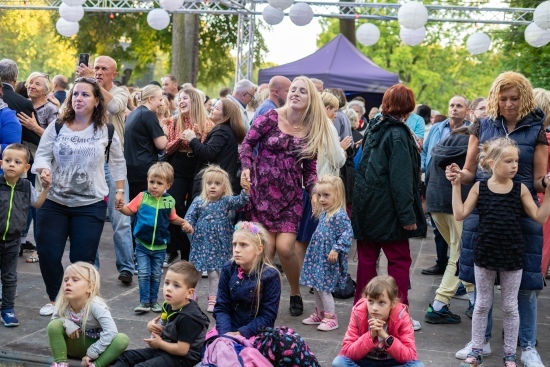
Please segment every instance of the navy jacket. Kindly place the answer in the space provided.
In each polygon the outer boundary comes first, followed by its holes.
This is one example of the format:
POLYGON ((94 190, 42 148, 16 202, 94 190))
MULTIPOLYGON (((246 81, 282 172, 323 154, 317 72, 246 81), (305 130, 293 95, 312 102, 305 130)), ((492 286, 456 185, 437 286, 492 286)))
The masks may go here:
MULTIPOLYGON (((520 150, 518 172, 513 178, 514 182, 521 182, 527 186, 536 201, 536 194, 533 187, 534 173, 533 160, 538 134, 545 119, 545 114, 537 108, 515 125, 517 126, 508 136, 518 144, 520 150)), ((542 248, 542 226, 525 214, 520 220, 525 244, 524 265, 520 289, 529 290, 539 290, 543 288, 544 281, 541 270, 542 248)), ((476 210, 464 220, 460 259, 460 279, 468 282, 475 283, 473 253, 477 235, 479 217, 476 210)), ((480 126, 479 142, 482 143, 488 140, 506 136, 505 120, 501 117, 494 119, 489 118, 481 121, 480 126)), ((491 175, 478 169, 475 181, 486 181, 491 175)))
POLYGON ((267 266, 262 275, 261 282, 260 307, 256 312, 256 287, 257 279, 256 274, 244 275, 243 279, 238 278, 238 265, 231 261, 225 264, 220 275, 217 298, 213 314, 216 321, 216 329, 220 335, 229 332, 239 331, 246 339, 256 335, 265 327, 273 327, 278 313, 281 290, 281 279, 277 270, 267 266))

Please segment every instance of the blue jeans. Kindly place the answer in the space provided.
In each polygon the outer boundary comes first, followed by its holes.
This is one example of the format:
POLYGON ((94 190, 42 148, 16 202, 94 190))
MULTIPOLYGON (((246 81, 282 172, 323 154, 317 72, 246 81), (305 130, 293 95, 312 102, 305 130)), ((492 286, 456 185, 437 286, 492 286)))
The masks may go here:
POLYGON ((162 267, 166 252, 165 250, 149 250, 139 243, 136 243, 136 256, 138 267, 138 280, 140 296, 140 303, 149 303, 151 304, 157 302, 160 283, 163 269, 162 267))
POLYGON ((364 358, 358 361, 354 361, 346 357, 342 356, 337 356, 332 363, 332 367, 424 367, 423 363, 417 360, 409 361, 403 364, 399 364, 394 360, 377 361, 369 358, 364 358))
POLYGON ((103 200, 89 205, 77 207, 68 207, 47 199, 41 208, 37 210, 36 231, 35 236, 38 254, 40 258, 39 265, 50 301, 55 301, 61 286, 64 271, 62 261, 67 239, 70 238, 70 263, 82 261, 94 264, 105 220, 106 204, 103 200))
POLYGON ((520 320, 519 339, 522 351, 529 347, 535 347, 537 335, 537 298, 538 296, 537 291, 531 290, 520 290, 518 296, 518 308, 520 320))
MULTIPOLYGON (((105 167, 105 176, 107 184, 109 188, 108 211, 113 231, 113 238, 116 261, 116 267, 118 272, 127 271, 133 274, 135 267, 133 259, 133 251, 131 221, 131 217, 125 215, 114 209, 116 189, 115 182, 106 162, 105 167)), ((125 186, 124 199, 125 203, 129 203, 129 187, 126 179, 125 186)), ((95 266, 99 269, 100 265, 99 260, 99 252, 96 261, 95 266)))

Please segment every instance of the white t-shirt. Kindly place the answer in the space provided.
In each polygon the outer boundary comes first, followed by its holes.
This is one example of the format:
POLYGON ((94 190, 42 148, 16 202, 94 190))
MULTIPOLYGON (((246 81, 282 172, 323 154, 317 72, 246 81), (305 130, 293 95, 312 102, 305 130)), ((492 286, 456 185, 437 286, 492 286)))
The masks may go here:
MULTIPOLYGON (((101 201, 110 193, 106 183, 104 167, 105 159, 105 150, 108 143, 108 130, 105 125, 95 133, 93 124, 81 131, 74 131, 63 125, 57 136, 54 122, 46 128, 42 136, 31 172, 37 173, 37 169, 45 168, 50 170, 52 182, 47 198, 57 203, 71 207, 85 206, 101 201)), ((119 136, 115 130, 112 140, 108 165, 115 181, 126 180, 126 167, 119 136)))

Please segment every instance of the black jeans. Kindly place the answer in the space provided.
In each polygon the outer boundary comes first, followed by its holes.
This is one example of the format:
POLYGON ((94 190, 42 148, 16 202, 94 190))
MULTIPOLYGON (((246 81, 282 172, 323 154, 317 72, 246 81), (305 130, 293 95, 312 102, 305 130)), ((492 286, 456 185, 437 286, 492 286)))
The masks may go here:
POLYGON ((193 367, 200 361, 192 361, 182 357, 172 355, 160 349, 145 348, 145 349, 126 350, 114 363, 113 366, 116 367, 173 367, 177 366, 186 367, 193 367))
POLYGON ((18 256, 21 243, 19 238, 11 241, 0 241, 0 260, 2 289, 2 301, 0 309, 3 311, 9 309, 13 309, 17 283, 17 268, 18 256))

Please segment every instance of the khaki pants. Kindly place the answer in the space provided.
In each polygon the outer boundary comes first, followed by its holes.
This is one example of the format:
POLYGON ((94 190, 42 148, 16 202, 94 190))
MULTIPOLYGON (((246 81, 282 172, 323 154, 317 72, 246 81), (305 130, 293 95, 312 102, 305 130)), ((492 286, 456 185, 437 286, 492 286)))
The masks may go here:
MULTIPOLYGON (((460 254, 460 247, 463 222, 455 220, 453 214, 437 213, 430 213, 437 228, 449 246, 449 260, 439 287, 436 291, 435 301, 437 300, 448 305, 452 296, 455 294, 460 282, 459 278, 456 276, 457 264, 460 254)), ((474 289, 474 284, 463 282, 467 292, 472 292, 474 289)))

